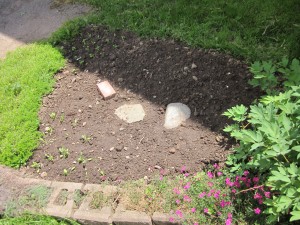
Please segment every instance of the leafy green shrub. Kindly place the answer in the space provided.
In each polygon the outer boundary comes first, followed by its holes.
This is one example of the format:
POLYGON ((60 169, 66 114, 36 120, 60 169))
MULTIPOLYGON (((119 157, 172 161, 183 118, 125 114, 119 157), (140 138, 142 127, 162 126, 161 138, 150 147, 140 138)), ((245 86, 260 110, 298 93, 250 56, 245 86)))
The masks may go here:
POLYGON ((39 45, 33 44, 16 50, 8 54, 5 60, 0 61, 0 125, 0 163, 12 167, 17 167, 25 163, 32 154, 32 151, 37 147, 41 134, 37 131, 39 126, 38 113, 42 96, 50 92, 54 83, 53 74, 59 70, 64 64, 64 59, 58 51, 49 45, 39 45))
POLYGON ((223 114, 232 119, 238 123, 226 127, 224 131, 229 132, 232 137, 239 141, 239 146, 235 149, 235 153, 229 156, 227 163, 231 166, 231 170, 240 173, 245 170, 250 170, 265 178, 265 182, 266 186, 271 187, 273 193, 272 198, 268 199, 264 202, 267 207, 265 213, 269 214, 268 221, 271 222, 282 220, 285 214, 290 217, 290 221, 300 220, 300 124, 300 71, 299 60, 294 59, 290 65, 284 60, 275 66, 268 62, 258 63, 251 67, 255 76, 251 83, 256 86, 260 86, 268 93, 278 92, 279 80, 275 75, 276 70, 282 74, 282 88, 284 91, 276 95, 269 95, 262 98, 257 104, 251 105, 249 110, 244 106, 235 106, 223 114))

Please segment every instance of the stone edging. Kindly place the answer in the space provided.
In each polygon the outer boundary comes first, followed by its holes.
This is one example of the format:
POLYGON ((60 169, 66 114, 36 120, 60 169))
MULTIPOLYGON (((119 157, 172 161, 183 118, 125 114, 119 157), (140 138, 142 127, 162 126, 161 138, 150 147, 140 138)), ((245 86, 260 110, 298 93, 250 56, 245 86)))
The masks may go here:
POLYGON ((150 216, 143 212, 127 210, 124 208, 122 204, 118 204, 114 210, 113 206, 108 206, 98 209, 94 209, 90 208, 90 203, 92 199, 92 194, 99 191, 106 195, 118 192, 118 187, 106 185, 106 186, 95 184, 89 184, 66 182, 60 182, 21 177, 16 175, 15 171, 6 171, 10 169, 0 167, 0 181, 9 177, 16 183, 21 183, 23 188, 34 185, 42 185, 48 187, 52 190, 48 203, 45 208, 39 210, 39 213, 60 218, 68 218, 76 220, 83 224, 104 225, 112 225, 110 224, 120 225, 181 225, 180 219, 174 215, 171 216, 177 219, 175 222, 169 222, 170 215, 158 212, 155 212, 150 216), (74 194, 76 190, 84 191, 84 193, 89 192, 90 194, 84 197, 78 209, 75 207, 74 194), (65 205, 60 205, 55 201, 61 192, 61 190, 67 190, 68 194, 69 194, 65 205))

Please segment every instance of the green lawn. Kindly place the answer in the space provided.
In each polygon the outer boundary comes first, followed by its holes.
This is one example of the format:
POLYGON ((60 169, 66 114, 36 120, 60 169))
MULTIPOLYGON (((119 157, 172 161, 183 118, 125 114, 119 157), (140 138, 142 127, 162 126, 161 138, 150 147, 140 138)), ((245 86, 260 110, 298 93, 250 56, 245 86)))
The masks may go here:
POLYGON ((67 23, 67 25, 53 36, 52 41, 59 42, 77 33, 79 27, 88 23, 108 25, 113 28, 123 28, 131 30, 145 36, 171 37, 180 40, 194 46, 198 46, 206 48, 212 48, 228 52, 238 57, 242 57, 250 61, 271 59, 278 60, 287 55, 291 58, 300 57, 300 1, 296 0, 266 0, 262 1, 258 0, 244 0, 240 1, 232 0, 75 0, 89 4, 99 9, 93 15, 72 23, 67 23))
POLYGON ((50 92, 54 83, 53 74, 64 66, 64 59, 58 51, 49 45, 37 45, 33 44, 20 48, 15 51, 8 54, 5 60, 0 61, 0 150, 0 163, 12 167, 18 167, 26 162, 32 154, 32 152, 38 145, 41 135, 38 131, 39 124, 38 113, 41 103, 42 96, 50 92))

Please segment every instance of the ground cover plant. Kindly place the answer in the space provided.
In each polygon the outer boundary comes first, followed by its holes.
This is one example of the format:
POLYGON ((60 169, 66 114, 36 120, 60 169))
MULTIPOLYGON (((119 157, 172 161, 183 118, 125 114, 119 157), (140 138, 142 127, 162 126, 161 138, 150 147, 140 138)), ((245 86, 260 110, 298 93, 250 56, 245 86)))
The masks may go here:
POLYGON ((32 154, 32 151, 38 146, 41 135, 37 130, 39 126, 38 112, 41 102, 41 97, 51 91, 54 83, 53 74, 59 70, 64 64, 64 60, 60 53, 49 45, 30 45, 8 54, 5 60, 0 61, 0 122, 0 163, 12 167, 18 167, 24 164, 32 154))
POLYGON ((79 2, 87 3, 99 9, 91 16, 80 19, 67 23, 65 27, 54 34, 50 42, 57 43, 69 38, 78 33, 78 29, 89 24, 103 24, 115 28, 129 29, 145 36, 149 36, 170 37, 188 43, 189 45, 207 48, 212 48, 229 52, 237 56, 241 56, 249 60, 263 60, 269 59, 278 60, 284 55, 288 55, 291 57, 299 57, 300 51, 299 41, 300 33, 300 18, 297 12, 300 10, 300 4, 298 0, 281 1, 277 0, 257 1, 259 0, 243 1, 212 1, 198 0, 188 1, 182 0, 178 1, 148 0, 131 1, 125 0, 79 0, 79 2))

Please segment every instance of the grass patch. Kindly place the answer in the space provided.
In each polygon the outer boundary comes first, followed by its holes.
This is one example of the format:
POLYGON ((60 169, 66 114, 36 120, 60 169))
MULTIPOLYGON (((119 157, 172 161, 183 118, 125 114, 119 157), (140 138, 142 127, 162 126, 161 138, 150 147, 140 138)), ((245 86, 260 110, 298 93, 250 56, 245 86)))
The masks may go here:
POLYGON ((63 67, 64 60, 61 54, 55 49, 49 45, 41 45, 34 44, 20 48, 15 51, 8 54, 5 60, 0 61, 0 125, 0 164, 14 167, 18 167, 25 163, 32 154, 32 151, 38 146, 41 134, 38 130, 39 125, 38 112, 41 102, 42 96, 50 92, 54 83, 53 74, 63 67))
POLYGON ((221 51, 229 52, 236 56, 240 56, 252 61, 257 59, 264 60, 268 59, 279 60, 285 55, 290 56, 292 58, 300 56, 300 17, 298 12, 300 11, 300 2, 296 0, 281 1, 279 0, 267 0, 263 1, 255 0, 244 1, 224 0, 190 0, 192 1, 180 0, 175 1, 169 0, 77 0, 77 1, 89 4, 99 9, 91 15, 80 19, 76 19, 68 23, 54 34, 50 40, 54 44, 70 38, 78 33, 80 28, 88 24, 102 24, 110 26, 112 28, 119 28, 132 30, 143 36, 171 37, 189 44, 193 46, 217 49, 221 51))
POLYGON ((74 221, 67 219, 56 219, 52 217, 48 216, 41 215, 25 214, 23 215, 18 217, 12 218, 6 218, 0 219, 0 225, 15 225, 19 224, 26 225, 32 225, 36 224, 41 225, 80 225, 80 224, 74 221))

